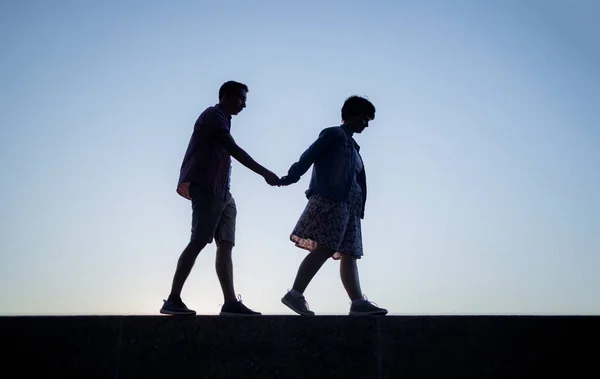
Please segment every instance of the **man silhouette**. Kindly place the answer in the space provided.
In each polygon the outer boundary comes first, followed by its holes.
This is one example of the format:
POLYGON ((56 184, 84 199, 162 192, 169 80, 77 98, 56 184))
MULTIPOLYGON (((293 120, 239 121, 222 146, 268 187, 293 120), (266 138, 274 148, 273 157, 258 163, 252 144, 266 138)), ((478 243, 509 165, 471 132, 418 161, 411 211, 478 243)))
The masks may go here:
POLYGON ((190 242, 179 257, 169 297, 164 302, 159 313, 178 315, 195 315, 195 311, 188 308, 181 299, 181 292, 184 284, 195 263, 196 258, 205 246, 215 240, 217 246, 215 268, 225 298, 220 315, 261 315, 245 306, 240 299, 236 298, 233 282, 232 250, 235 243, 236 209, 235 202, 230 192, 231 156, 251 170, 262 176, 269 185, 281 185, 278 176, 259 164, 235 142, 230 133, 232 116, 240 113, 246 106, 248 87, 244 84, 234 81, 228 81, 221 86, 219 92, 219 103, 206 109, 197 120, 182 163, 176 192, 192 202, 192 222, 190 242))

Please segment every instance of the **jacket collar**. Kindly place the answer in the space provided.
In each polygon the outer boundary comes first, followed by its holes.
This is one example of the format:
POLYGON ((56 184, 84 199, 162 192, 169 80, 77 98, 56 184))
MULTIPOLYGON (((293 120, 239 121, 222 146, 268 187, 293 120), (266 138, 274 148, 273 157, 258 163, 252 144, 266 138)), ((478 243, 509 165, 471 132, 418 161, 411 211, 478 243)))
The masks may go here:
POLYGON ((352 133, 346 125, 342 124, 340 127, 342 129, 352 142, 357 150, 358 151, 360 151, 360 147, 357 142, 356 142, 352 136, 352 133))

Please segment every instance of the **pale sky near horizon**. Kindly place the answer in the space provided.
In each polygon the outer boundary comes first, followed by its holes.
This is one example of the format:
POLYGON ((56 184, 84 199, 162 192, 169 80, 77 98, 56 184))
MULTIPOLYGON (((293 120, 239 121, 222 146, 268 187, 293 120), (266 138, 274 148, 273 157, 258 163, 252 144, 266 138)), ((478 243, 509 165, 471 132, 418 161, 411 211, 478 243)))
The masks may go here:
MULTIPOLYGON (((0 206, 0 315, 39 314, 156 314, 167 296, 178 256, 190 237, 191 204, 175 192, 180 165, 197 115, 217 101, 217 90, 225 80, 238 80, 249 85, 247 109, 232 120, 232 133, 240 145, 263 165, 282 176, 324 127, 339 124, 341 103, 351 94, 367 95, 378 110, 370 128, 357 138, 367 171, 369 197, 363 227, 365 254, 358 265, 364 294, 394 315, 431 314, 600 314, 600 57, 600 3, 592 1, 306 1, 302 2, 264 1, 5 1, 0 4, 0 171, 2 175, 0 206)), ((292 314, 279 300, 291 284, 305 252, 289 243, 289 235, 305 204, 310 171, 294 186, 272 189, 262 179, 235 161, 231 188, 238 207, 238 231, 234 259, 235 287, 249 307, 267 314, 292 314)), ((183 300, 200 314, 218 314, 223 299, 214 268, 214 243, 201 254, 183 292, 183 300)), ((338 262, 328 261, 309 286, 305 296, 316 314, 348 314, 349 302, 339 279, 338 262)))

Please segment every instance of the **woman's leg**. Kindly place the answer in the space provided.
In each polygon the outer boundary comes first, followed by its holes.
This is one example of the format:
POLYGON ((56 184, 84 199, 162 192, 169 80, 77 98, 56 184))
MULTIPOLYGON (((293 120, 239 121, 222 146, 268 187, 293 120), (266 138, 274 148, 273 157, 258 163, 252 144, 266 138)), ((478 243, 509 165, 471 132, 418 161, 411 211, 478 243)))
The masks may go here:
POLYGON ((349 297, 352 301, 363 298, 363 294, 361 290, 356 258, 348 255, 342 254, 340 264, 340 276, 344 287, 349 297))
POLYGON ((334 251, 331 249, 323 245, 318 245, 318 247, 307 255, 300 265, 292 288, 299 293, 303 293, 312 279, 325 262, 333 255, 334 251))
POLYGON ((363 295, 361 290, 357 266, 357 258, 347 255, 342 255, 340 265, 340 275, 344 286, 348 295, 352 301, 349 315, 383 315, 387 314, 387 310, 379 307, 366 299, 363 295))

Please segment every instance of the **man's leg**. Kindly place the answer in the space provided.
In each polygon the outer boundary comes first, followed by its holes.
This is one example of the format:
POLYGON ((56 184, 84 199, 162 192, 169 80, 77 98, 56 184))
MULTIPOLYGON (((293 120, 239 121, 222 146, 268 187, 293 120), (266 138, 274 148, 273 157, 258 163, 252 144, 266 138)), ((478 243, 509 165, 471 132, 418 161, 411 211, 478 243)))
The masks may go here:
POLYGON ((213 240, 219 219, 225 205, 225 203, 216 199, 210 194, 193 187, 189 189, 192 196, 192 224, 190 241, 179 257, 172 283, 171 292, 168 298, 164 303, 160 312, 164 314, 195 314, 195 311, 188 309, 181 299, 181 295, 182 289, 195 263, 197 256, 205 246, 213 240))
POLYGON ((229 193, 227 204, 221 215, 215 235, 215 239, 217 243, 217 250, 215 262, 215 266, 224 297, 224 302, 220 314, 223 315, 260 315, 260 313, 251 310, 245 306, 242 302, 237 300, 234 289, 233 276, 232 250, 235 243, 235 235, 237 211, 235 201, 229 193))
POLYGON ((215 266, 216 271, 222 290, 225 302, 230 301, 237 301, 235 294, 233 280, 233 274, 232 253, 233 245, 231 242, 223 241, 218 244, 216 255, 215 266))
POLYGON ((178 260, 176 270, 173 278, 171 290, 169 297, 174 298, 180 298, 183 286, 189 275, 195 263, 196 258, 207 243, 206 242, 190 241, 186 248, 182 252, 178 260))
POLYGON ((221 213, 215 233, 215 239, 217 246, 217 250, 215 260, 215 268, 222 290, 225 302, 232 301, 236 301, 236 297, 234 289, 233 276, 232 250, 235 243, 236 222, 237 214, 237 210, 235 202, 231 194, 227 194, 227 198, 226 205, 221 213))
POLYGON ((198 240, 191 240, 178 259, 176 270, 173 278, 170 295, 164 302, 162 307, 160 313, 164 314, 179 315, 194 315, 197 313, 193 310, 188 308, 181 299, 181 292, 185 282, 189 275, 194 265, 196 259, 201 250, 206 246, 207 242, 201 242, 198 240))

